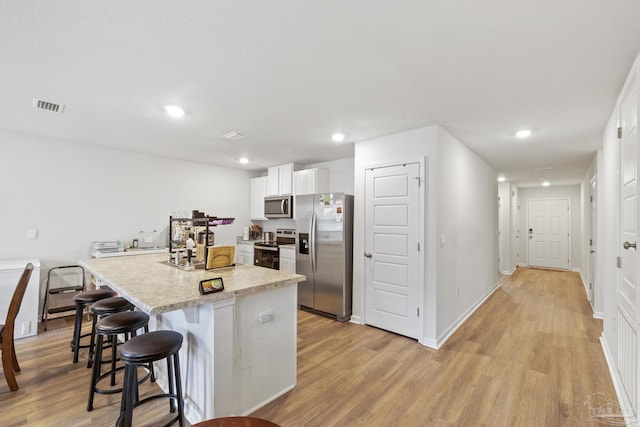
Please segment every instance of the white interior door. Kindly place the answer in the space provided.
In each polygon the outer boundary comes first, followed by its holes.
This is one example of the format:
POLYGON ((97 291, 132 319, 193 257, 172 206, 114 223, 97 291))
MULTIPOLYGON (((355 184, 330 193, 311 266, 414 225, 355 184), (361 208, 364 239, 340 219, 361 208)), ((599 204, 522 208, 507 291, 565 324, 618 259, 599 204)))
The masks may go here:
POLYGON ((632 78, 625 88, 620 105, 620 134, 621 138, 620 181, 621 186, 620 201, 620 241, 623 246, 621 250, 621 261, 618 288, 618 316, 617 328, 618 350, 617 365, 619 374, 628 398, 636 414, 638 410, 638 377, 639 373, 638 364, 638 329, 639 317, 637 283, 639 260, 635 245, 637 238, 638 219, 637 214, 638 193, 637 178, 638 153, 637 146, 637 100, 638 96, 636 78, 632 78))
POLYGON ((419 204, 420 168, 418 163, 371 169, 366 170, 365 207, 365 322, 364 323, 417 339, 419 331, 420 285, 419 281, 420 249, 419 204))
POLYGON ((588 298, 594 308, 594 297, 596 282, 596 236, 597 228, 596 205, 596 200, 597 196, 596 189, 596 179, 595 176, 591 179, 591 192, 590 196, 591 218, 590 230, 589 251, 589 275, 588 298))
POLYGON ((569 254, 569 203, 567 199, 550 199, 546 200, 528 200, 528 262, 530 266, 545 267, 563 269, 568 269, 570 265, 569 254))

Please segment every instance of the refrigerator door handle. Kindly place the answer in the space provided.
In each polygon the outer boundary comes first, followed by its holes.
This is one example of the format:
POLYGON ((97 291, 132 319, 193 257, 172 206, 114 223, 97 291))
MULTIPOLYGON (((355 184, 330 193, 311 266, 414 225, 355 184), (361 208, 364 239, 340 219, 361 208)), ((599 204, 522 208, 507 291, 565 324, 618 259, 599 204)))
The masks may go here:
POLYGON ((310 249, 311 267, 313 272, 316 272, 316 252, 315 243, 316 215, 317 214, 313 213, 311 219, 309 234, 309 243, 310 249))

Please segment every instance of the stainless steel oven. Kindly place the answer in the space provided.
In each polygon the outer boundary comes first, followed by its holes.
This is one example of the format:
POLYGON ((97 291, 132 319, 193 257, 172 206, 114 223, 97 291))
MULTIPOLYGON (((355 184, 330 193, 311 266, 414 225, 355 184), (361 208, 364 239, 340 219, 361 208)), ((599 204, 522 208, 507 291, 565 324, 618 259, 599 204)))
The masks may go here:
POLYGON ((276 239, 257 242, 254 245, 254 265, 274 269, 279 269, 279 245, 290 244, 295 244, 295 229, 276 229, 276 239))
POLYGON ((254 265, 269 268, 275 269, 279 269, 279 249, 276 243, 269 243, 263 242, 265 243, 258 243, 254 244, 254 265))

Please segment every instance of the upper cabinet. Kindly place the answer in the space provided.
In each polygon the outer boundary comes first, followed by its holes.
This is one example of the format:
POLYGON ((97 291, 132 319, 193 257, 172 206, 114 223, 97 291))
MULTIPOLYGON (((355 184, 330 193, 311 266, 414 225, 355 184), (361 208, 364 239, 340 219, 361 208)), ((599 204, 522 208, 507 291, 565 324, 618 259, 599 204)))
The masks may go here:
POLYGON ((267 187, 268 177, 264 176, 265 177, 252 178, 250 184, 250 219, 255 220, 265 220, 264 209, 264 199, 267 194, 267 187))
POLYGON ((329 178, 328 171, 324 169, 315 168, 313 169, 309 169, 297 171, 293 173, 294 179, 294 195, 325 193, 329 192, 329 178))
POLYGON ((270 167, 268 168, 267 185, 267 196, 288 195, 293 193, 293 178, 294 164, 292 163, 270 167))

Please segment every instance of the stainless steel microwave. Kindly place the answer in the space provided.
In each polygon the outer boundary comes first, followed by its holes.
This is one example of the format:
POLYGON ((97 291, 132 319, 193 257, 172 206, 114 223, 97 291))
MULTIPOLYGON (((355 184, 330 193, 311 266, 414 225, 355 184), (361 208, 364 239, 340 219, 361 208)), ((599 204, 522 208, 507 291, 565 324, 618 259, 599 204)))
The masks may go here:
POLYGON ((285 195, 283 196, 271 196, 265 197, 264 202, 264 214, 266 218, 293 218, 293 195, 285 195))

